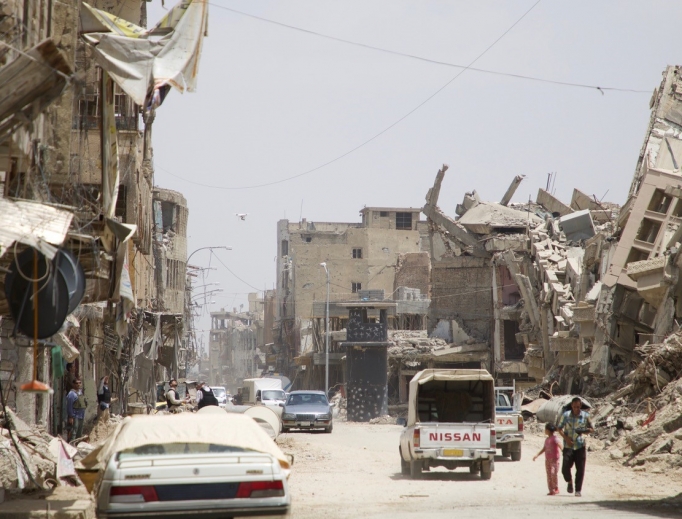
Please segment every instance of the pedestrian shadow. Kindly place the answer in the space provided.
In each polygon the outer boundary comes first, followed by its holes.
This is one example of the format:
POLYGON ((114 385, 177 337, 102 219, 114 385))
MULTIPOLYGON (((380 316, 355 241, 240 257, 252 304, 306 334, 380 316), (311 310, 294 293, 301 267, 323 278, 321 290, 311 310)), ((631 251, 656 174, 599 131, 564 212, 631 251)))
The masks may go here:
MULTIPOLYGON (((682 507, 682 492, 676 496, 666 498, 654 499, 618 500, 598 500, 590 501, 591 504, 601 508, 619 512, 626 512, 632 514, 641 514, 648 517, 671 518, 679 518, 682 507)), ((575 506, 580 504, 578 501, 571 503, 565 503, 569 506, 575 506)))

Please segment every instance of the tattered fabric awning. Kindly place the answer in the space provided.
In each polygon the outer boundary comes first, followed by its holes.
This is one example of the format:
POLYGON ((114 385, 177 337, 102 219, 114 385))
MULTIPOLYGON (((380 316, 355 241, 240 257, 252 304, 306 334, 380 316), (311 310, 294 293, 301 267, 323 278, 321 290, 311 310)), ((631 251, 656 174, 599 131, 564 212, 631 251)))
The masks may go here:
POLYGON ((80 16, 82 37, 93 47, 96 61, 135 103, 144 107, 146 102, 156 105, 160 104, 163 93, 171 86, 181 91, 195 92, 202 42, 207 30, 208 0, 183 0, 166 14, 164 18, 151 30, 147 30, 128 21, 84 3, 80 16))
POLYGON ((27 200, 14 200, 0 197, 0 257, 16 242, 34 247, 51 259, 55 256, 56 250, 55 246, 59 246, 64 242, 74 214, 69 211, 38 202, 27 200))

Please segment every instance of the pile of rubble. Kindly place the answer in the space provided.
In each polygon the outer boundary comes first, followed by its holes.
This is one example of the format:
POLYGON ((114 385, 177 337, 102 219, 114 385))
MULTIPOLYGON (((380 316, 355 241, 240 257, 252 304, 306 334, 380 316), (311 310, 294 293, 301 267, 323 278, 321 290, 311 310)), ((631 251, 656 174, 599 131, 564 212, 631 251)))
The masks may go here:
POLYGON ((5 415, 0 414, 0 482, 5 490, 17 492, 24 490, 31 490, 53 488, 60 485, 74 486, 81 484, 74 469, 73 460, 79 451, 60 438, 49 435, 42 427, 30 427, 8 408, 5 415))
POLYGON ((330 402, 333 406, 333 416, 335 420, 343 422, 347 421, 347 399, 343 397, 341 393, 337 392, 331 399, 330 402))
POLYGON ((407 366, 410 357, 417 357, 421 355, 429 355, 435 351, 445 349, 448 345, 447 341, 435 337, 429 338, 425 330, 412 331, 408 330, 390 330, 388 334, 388 340, 389 344, 388 351, 389 356, 397 358, 408 358, 407 366))

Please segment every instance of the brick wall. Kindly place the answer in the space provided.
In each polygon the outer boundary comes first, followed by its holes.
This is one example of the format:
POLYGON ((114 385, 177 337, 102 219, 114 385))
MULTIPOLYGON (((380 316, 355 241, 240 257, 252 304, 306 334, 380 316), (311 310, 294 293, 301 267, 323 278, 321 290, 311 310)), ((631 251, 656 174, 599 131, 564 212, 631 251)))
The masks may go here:
POLYGON ((429 316, 429 329, 435 327, 439 319, 455 319, 463 325, 465 331, 482 339, 491 340, 492 336, 491 328, 493 319, 492 308, 492 270, 488 259, 460 256, 432 263, 431 280, 431 306, 429 316))
POLYGON ((430 286, 431 266, 430 257, 427 252, 421 252, 419 253, 411 253, 401 254, 398 259, 398 267, 395 274, 394 291, 399 287, 415 288, 420 289, 422 295, 428 296, 430 293, 430 286))

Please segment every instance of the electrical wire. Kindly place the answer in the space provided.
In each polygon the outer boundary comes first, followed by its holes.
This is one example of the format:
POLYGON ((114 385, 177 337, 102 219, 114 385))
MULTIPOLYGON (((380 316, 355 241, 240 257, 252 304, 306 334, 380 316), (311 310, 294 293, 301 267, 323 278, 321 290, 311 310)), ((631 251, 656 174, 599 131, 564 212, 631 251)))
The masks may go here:
POLYGON ((642 90, 619 87, 609 87, 566 81, 561 81, 513 73, 509 73, 493 70, 476 68, 421 56, 397 51, 337 37, 280 22, 209 2, 212 7, 228 11, 257 20, 322 38, 371 50, 447 67, 465 69, 476 72, 532 81, 570 87, 596 90, 602 93, 609 91, 628 93, 651 94, 651 90, 642 90))
POLYGON ((399 124, 421 108, 438 95, 465 72, 469 69, 488 52, 524 19, 542 0, 537 0, 530 8, 496 39, 470 62, 467 66, 463 68, 453 77, 424 100, 404 115, 385 128, 368 139, 334 158, 309 170, 275 181, 247 186, 232 187, 212 185, 189 180, 174 174, 161 167, 158 168, 174 176, 192 184, 214 189, 227 190, 241 190, 254 189, 276 185, 313 173, 329 165, 342 159, 369 144, 399 124))
POLYGON ((218 256, 214 254, 212 250, 211 251, 211 255, 215 257, 228 271, 229 272, 237 279, 248 286, 259 292, 263 290, 256 287, 255 287, 241 278, 230 269, 218 256))

